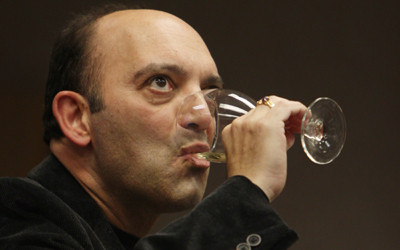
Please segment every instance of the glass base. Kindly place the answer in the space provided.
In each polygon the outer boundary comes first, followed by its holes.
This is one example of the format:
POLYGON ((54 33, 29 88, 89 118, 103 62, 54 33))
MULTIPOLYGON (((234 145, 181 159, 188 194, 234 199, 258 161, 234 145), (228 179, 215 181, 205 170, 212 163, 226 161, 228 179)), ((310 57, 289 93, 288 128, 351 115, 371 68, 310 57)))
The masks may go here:
POLYGON ((344 144, 346 136, 346 125, 344 116, 342 111, 338 104, 330 98, 322 97, 314 101, 309 107, 302 121, 301 138, 302 145, 305 152, 311 161, 321 165, 331 163, 340 153, 344 144), (311 117, 307 119, 307 114, 311 114, 311 117))

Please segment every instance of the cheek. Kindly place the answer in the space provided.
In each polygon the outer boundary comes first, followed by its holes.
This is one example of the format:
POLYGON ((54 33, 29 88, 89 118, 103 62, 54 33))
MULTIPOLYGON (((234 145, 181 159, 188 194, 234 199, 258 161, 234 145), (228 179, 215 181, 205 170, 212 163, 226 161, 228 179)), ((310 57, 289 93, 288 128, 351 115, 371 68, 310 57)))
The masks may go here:
POLYGON ((145 134, 151 138, 163 139, 169 137, 176 132, 176 115, 171 108, 163 107, 165 108, 149 109, 144 108, 137 111, 133 118, 133 122, 136 126, 135 130, 145 134))
POLYGON ((176 131, 176 106, 173 102, 162 105, 154 105, 149 102, 149 98, 143 95, 132 96, 132 93, 127 94, 124 92, 116 98, 106 103, 106 108, 102 116, 103 119, 98 121, 103 128, 104 133, 114 134, 114 139, 119 141, 119 143, 123 143, 132 150, 136 151, 146 148, 147 151, 157 146, 161 146, 166 143, 169 147, 175 144, 173 137, 176 131))

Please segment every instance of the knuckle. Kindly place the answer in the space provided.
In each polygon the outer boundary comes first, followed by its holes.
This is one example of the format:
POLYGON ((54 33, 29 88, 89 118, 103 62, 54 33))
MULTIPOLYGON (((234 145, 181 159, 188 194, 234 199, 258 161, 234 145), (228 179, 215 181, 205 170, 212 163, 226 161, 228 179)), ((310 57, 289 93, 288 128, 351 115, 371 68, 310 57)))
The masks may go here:
POLYGON ((243 126, 243 119, 240 119, 240 117, 238 118, 234 120, 233 120, 231 124, 232 128, 237 129, 243 126))
POLYGON ((298 101, 294 101, 295 104, 300 105, 304 105, 302 103, 298 101))
POLYGON ((271 98, 275 99, 280 98, 278 96, 274 95, 270 95, 269 98, 271 98))
POLYGON ((230 134, 230 128, 226 127, 222 130, 221 135, 222 139, 225 141, 227 140, 230 134))
POLYGON ((270 130, 273 126, 271 122, 266 120, 267 119, 259 119, 254 123, 254 127, 253 131, 257 133, 261 133, 262 131, 266 131, 270 130))

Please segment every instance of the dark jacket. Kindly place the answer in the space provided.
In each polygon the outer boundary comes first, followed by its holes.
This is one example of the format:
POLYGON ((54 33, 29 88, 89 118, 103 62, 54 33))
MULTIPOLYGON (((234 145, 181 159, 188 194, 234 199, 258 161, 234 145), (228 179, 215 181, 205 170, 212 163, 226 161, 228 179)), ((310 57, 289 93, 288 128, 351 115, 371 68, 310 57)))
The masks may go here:
POLYGON ((236 249, 239 244, 242 249, 287 249, 297 238, 296 233, 288 228, 271 207, 263 192, 246 178, 241 176, 231 178, 205 199, 189 214, 169 225, 159 233, 145 237, 141 239, 118 230, 109 223, 97 204, 58 160, 55 156, 51 155, 28 174, 28 178, 0 178, 0 249, 72 249, 76 250, 105 249, 115 250, 120 249, 144 249, 148 250, 169 249, 211 250, 236 249), (246 243, 246 238, 253 234, 261 239, 258 245, 250 247, 251 243, 246 243))

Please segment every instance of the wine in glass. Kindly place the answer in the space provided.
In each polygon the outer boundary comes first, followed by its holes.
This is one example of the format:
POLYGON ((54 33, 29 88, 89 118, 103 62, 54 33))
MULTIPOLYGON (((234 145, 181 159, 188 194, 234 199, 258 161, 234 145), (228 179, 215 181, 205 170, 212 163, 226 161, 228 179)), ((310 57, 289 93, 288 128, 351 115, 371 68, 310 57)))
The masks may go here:
MULTIPOLYGON (((225 148, 220 137, 222 130, 236 118, 245 114, 256 107, 256 102, 248 96, 242 93, 233 90, 221 89, 209 89, 196 92, 185 98, 178 112, 177 119, 178 124, 189 119, 188 116, 205 116, 212 117, 214 126, 212 126, 212 131, 208 131, 209 141, 213 140, 209 152, 198 153, 198 156, 211 162, 222 163, 226 162, 225 148)), ((324 97, 315 100, 308 108, 302 120, 301 133, 301 142, 303 148, 309 159, 318 164, 327 164, 333 161, 340 153, 343 147, 346 136, 346 122, 342 111, 338 104, 330 98, 324 97)))

